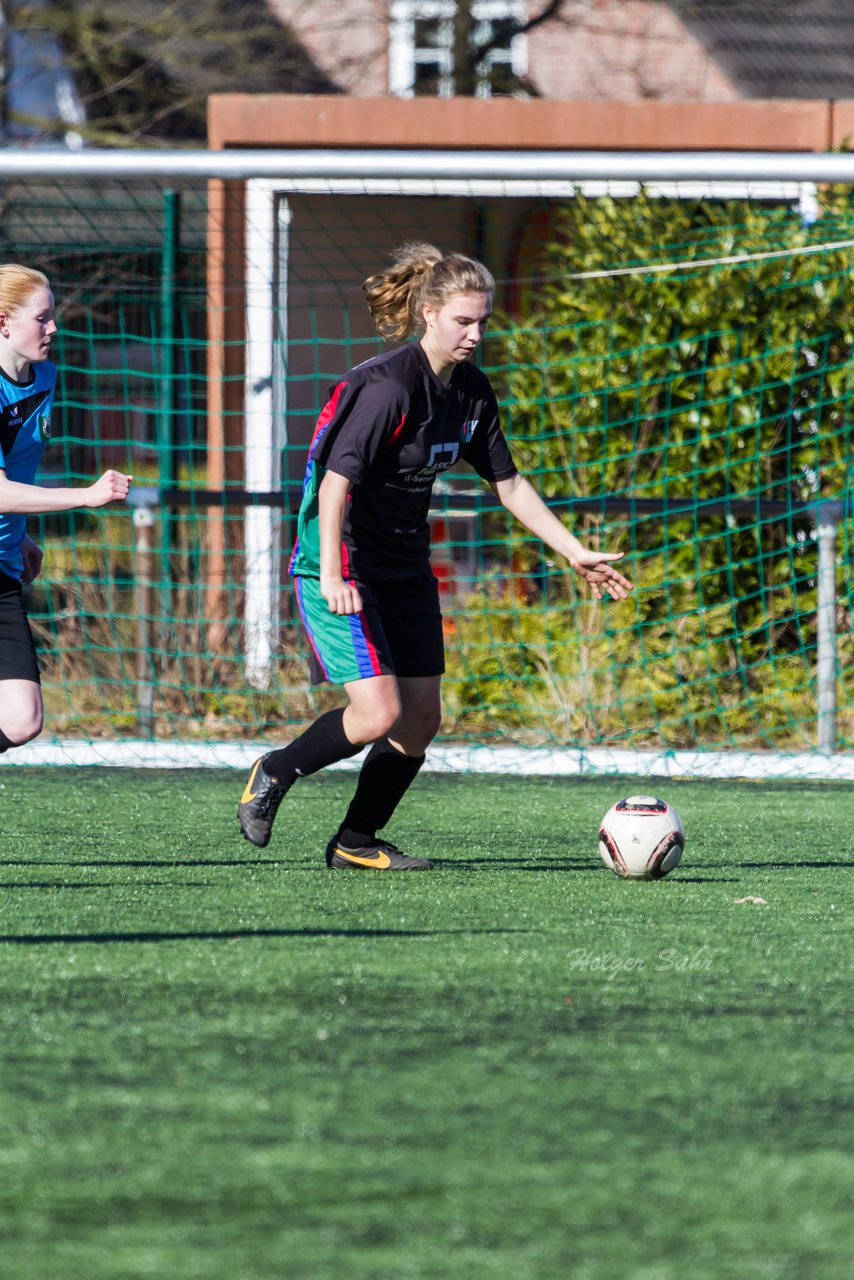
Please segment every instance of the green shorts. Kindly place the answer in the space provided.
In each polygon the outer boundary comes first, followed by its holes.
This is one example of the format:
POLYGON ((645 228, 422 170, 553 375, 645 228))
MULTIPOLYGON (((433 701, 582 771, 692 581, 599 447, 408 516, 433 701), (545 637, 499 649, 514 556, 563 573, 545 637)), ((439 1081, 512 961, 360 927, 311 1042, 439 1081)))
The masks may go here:
POLYGON ((402 581, 365 583, 355 582, 363 601, 362 612, 350 615, 333 614, 320 592, 319 579, 302 576, 294 577, 297 603, 310 648, 311 683, 318 684, 327 681, 339 684, 386 674, 407 678, 440 675, 444 672, 444 642, 438 584, 431 572, 424 575, 402 581))

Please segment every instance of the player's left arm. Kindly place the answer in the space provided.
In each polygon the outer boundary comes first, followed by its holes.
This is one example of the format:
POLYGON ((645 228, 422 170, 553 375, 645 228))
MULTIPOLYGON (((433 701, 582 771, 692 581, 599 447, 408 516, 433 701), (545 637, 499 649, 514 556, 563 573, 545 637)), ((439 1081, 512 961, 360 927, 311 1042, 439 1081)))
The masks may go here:
POLYGON ((615 599, 624 599, 633 587, 632 582, 620 573, 611 562, 621 559, 624 553, 599 551, 587 548, 569 531, 549 508, 526 478, 518 473, 506 479, 495 481, 492 487, 503 506, 531 532, 553 550, 567 559, 573 569, 588 582, 597 598, 601 600, 603 592, 615 599))
POLYGON ((23 570, 22 581, 25 584, 32 582, 40 574, 44 553, 40 546, 31 538, 29 534, 25 534, 21 546, 21 553, 23 570))

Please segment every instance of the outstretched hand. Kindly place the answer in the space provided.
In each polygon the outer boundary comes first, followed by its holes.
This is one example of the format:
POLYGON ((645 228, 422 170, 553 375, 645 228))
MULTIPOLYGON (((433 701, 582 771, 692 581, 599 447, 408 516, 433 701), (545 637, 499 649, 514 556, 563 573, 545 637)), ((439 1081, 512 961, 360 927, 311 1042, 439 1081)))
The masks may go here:
POLYGON ((604 593, 616 600, 624 599, 633 588, 633 583, 613 567, 610 562, 620 560, 624 553, 617 552, 594 551, 585 547, 567 529, 547 506, 528 480, 517 473, 507 479, 495 482, 493 488, 503 506, 527 528, 561 556, 566 558, 571 566, 591 587, 596 598, 601 600, 604 593))
POLYGON ((633 588, 633 583, 612 566, 610 562, 621 559, 624 553, 620 552, 614 553, 600 552, 583 548, 570 559, 570 565, 591 587, 596 598, 601 600, 604 593, 616 600, 624 599, 633 588))
POLYGON ((87 505, 94 507, 99 507, 115 500, 123 500, 127 497, 133 476, 118 472, 114 470, 107 470, 88 490, 89 499, 87 505))

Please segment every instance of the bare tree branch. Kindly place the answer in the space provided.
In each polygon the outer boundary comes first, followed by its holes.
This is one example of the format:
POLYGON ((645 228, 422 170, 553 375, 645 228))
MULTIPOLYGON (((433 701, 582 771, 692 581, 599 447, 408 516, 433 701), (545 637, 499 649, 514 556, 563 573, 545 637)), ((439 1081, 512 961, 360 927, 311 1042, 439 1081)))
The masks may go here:
POLYGON ((496 32, 493 37, 472 49, 471 56, 473 62, 478 63, 491 51, 507 43, 508 38, 525 35, 552 19, 559 16, 566 0, 550 0, 539 14, 523 22, 511 17, 496 27, 496 32))
MULTIPOLYGON (((78 131, 88 140, 134 141, 148 145, 196 145, 207 138, 206 100, 215 91, 340 93, 333 81, 316 66, 292 32, 274 16, 265 0, 134 0, 133 5, 121 5, 112 0, 53 0, 51 5, 19 4, 7 12, 10 24, 19 31, 51 34, 63 50, 63 66, 73 77, 88 117, 78 131)), ((47 136, 65 126, 48 119, 37 122, 47 136)))

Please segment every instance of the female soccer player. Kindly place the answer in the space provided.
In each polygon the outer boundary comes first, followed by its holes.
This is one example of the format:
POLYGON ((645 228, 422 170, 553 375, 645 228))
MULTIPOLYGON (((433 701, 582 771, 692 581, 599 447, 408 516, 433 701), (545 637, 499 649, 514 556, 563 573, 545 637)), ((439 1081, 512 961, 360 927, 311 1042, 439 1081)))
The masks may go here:
POLYGON ((22 584, 32 581, 40 571, 43 553, 26 532, 27 515, 98 506, 126 497, 132 477, 110 470, 88 488, 45 488, 34 485, 36 470, 51 435, 51 414, 56 382, 56 367, 48 360, 51 339, 57 328, 53 316, 54 300, 45 274, 17 264, 0 265, 0 753, 22 744, 41 733, 43 713, 39 670, 33 638, 22 601, 22 584))
POLYGON ((254 763, 237 810, 243 836, 260 847, 266 846, 280 801, 296 780, 373 745, 362 766, 354 797, 325 853, 329 868, 415 870, 432 868, 430 860, 410 857, 379 835, 419 771, 441 719, 440 682, 444 668, 443 633, 437 583, 430 569, 428 510, 435 476, 462 460, 472 466, 523 525, 569 561, 598 597, 624 598, 633 585, 610 564, 623 554, 587 550, 561 523, 516 469, 501 430, 496 399, 487 377, 471 361, 490 319, 495 281, 481 263, 457 254, 444 256, 430 244, 404 245, 389 270, 369 277, 364 286, 377 331, 387 339, 420 338, 359 364, 336 385, 318 420, 310 450, 296 544, 291 561, 299 610, 311 647, 312 682, 327 680, 343 685, 349 704, 323 715, 290 745, 269 752, 254 763))

